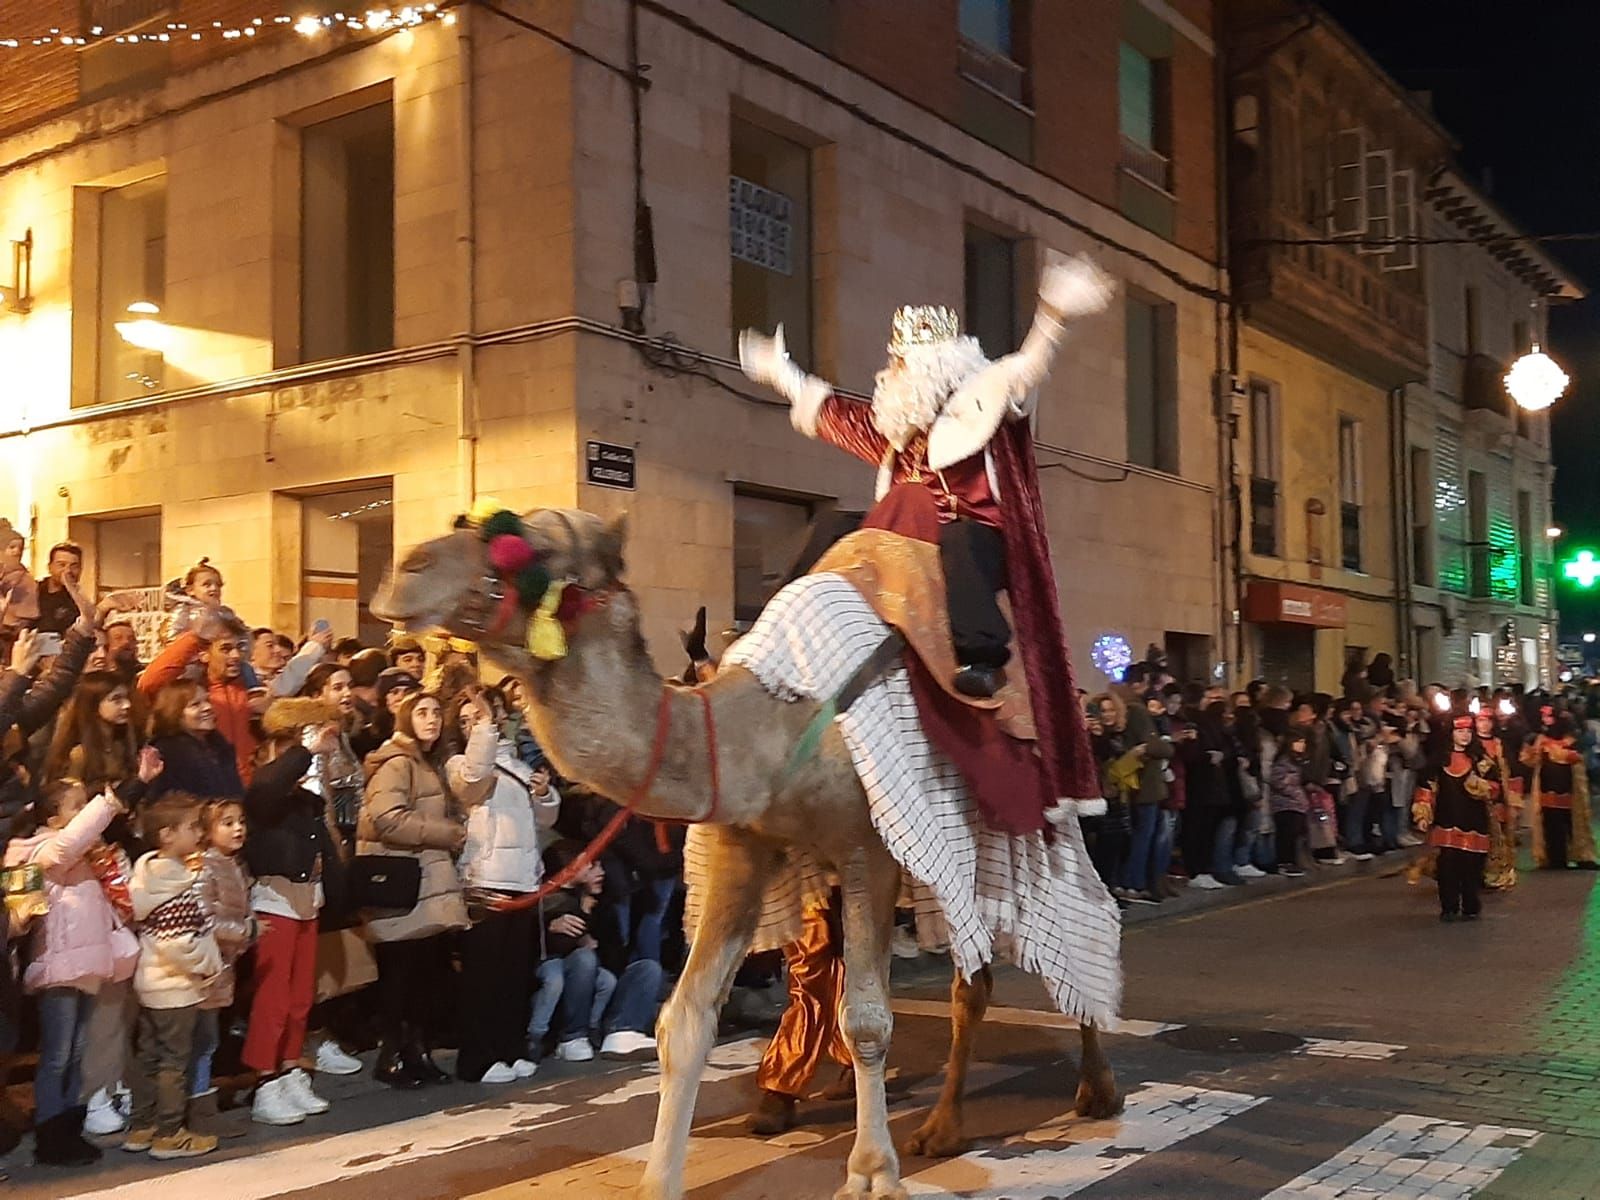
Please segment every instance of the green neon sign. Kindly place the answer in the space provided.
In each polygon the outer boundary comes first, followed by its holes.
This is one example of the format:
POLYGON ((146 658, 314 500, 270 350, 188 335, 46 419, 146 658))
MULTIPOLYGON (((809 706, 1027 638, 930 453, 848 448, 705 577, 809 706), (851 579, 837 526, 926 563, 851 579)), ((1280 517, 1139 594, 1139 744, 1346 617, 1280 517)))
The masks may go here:
POLYGON ((1584 549, 1562 564, 1563 575, 1584 590, 1592 589, 1600 580, 1600 560, 1592 550, 1584 549))

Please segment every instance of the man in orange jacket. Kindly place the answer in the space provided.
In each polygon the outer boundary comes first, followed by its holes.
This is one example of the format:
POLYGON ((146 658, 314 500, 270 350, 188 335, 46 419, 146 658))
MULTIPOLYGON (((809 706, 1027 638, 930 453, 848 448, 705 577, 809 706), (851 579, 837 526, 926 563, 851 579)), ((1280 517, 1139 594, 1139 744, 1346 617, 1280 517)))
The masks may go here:
POLYGON ((254 757, 259 741, 253 727, 255 714, 252 694, 243 681, 246 629, 231 613, 221 609, 202 612, 191 630, 180 635, 165 647, 138 678, 138 689, 151 702, 162 688, 182 678, 194 661, 204 655, 209 696, 216 714, 216 727, 234 748, 240 779, 247 787, 253 774, 254 757))

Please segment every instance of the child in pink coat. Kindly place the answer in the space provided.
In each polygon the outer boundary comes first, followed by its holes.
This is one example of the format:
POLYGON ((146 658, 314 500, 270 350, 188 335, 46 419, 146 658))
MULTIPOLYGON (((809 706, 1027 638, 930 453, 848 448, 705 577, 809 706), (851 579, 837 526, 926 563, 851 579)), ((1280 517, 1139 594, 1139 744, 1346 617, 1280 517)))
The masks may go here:
POLYGON ((137 940, 118 917, 86 857, 122 806, 110 789, 90 801, 82 783, 69 779, 47 784, 33 808, 42 826, 30 837, 12 839, 5 850, 5 866, 36 865, 43 870, 48 908, 33 928, 32 960, 24 975, 24 988, 37 996, 40 1030, 39 1064, 35 1076, 35 1162, 46 1165, 86 1165, 99 1159, 100 1151, 81 1137, 85 1108, 79 1104, 82 1055, 95 994, 104 983, 130 979, 140 953, 137 940))

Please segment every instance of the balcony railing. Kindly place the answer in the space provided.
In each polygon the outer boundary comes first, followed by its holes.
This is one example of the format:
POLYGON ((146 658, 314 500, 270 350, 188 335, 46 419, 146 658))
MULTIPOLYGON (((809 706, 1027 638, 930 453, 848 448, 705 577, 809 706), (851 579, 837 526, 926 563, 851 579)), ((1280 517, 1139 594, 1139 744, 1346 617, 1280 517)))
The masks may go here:
POLYGON ((1468 411, 1493 413, 1511 423, 1517 411, 1504 385, 1505 366, 1487 354, 1473 354, 1462 362, 1462 386, 1461 393, 1463 405, 1468 411))
POLYGON ((962 37, 958 44, 958 70, 963 75, 1016 105, 1023 106, 1027 105, 1026 92, 1027 69, 1021 64, 979 43, 962 37))
POLYGON ((1125 136, 1121 140, 1119 163, 1122 170, 1146 183, 1168 193, 1172 191, 1171 161, 1168 157, 1125 136))

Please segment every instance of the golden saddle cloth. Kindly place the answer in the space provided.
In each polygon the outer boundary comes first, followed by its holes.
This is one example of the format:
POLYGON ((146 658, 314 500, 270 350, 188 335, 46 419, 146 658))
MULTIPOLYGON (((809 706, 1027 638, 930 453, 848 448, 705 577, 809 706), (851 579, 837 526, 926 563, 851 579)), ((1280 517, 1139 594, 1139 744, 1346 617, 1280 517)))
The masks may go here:
MULTIPOLYGON (((1025 677, 1013 632, 1011 664, 1004 673, 1002 686, 993 699, 976 699, 962 695, 952 686, 958 667, 952 643, 945 586, 938 545, 880 529, 866 527, 844 536, 819 559, 809 573, 834 573, 851 583, 884 622, 898 630, 940 688, 955 700, 978 710, 992 710, 1001 730, 1017 740, 1036 741, 1036 731, 1025 677)), ((998 599, 1010 623, 1008 601, 1003 593, 998 599)))

